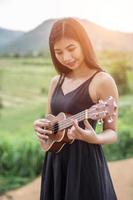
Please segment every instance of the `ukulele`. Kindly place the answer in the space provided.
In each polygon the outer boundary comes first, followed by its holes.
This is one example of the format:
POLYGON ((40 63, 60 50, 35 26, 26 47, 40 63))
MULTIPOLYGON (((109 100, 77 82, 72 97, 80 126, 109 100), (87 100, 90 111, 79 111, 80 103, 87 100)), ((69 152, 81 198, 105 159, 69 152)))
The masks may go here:
POLYGON ((102 121, 105 117, 108 119, 108 123, 111 123, 113 120, 112 116, 116 115, 116 110, 117 106, 115 101, 113 97, 112 96, 108 96, 103 102, 103 100, 99 100, 99 102, 88 109, 82 111, 74 115, 66 115, 66 114, 62 112, 55 116, 51 114, 49 114, 45 117, 50 121, 49 126, 50 127, 46 127, 47 130, 51 130, 52 132, 53 133, 49 135, 49 138, 44 140, 43 150, 45 151, 49 151, 57 153, 62 149, 65 144, 70 143, 70 144, 75 140, 70 140, 67 135, 67 129, 73 125, 73 124, 72 120, 76 120, 75 119, 79 122, 80 122, 86 119, 89 119, 102 121))

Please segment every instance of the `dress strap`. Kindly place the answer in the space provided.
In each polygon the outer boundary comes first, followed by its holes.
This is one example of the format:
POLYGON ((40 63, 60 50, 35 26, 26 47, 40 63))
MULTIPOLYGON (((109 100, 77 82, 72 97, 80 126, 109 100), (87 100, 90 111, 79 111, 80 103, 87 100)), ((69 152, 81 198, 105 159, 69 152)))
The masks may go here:
POLYGON ((63 83, 65 78, 65 74, 63 74, 60 76, 59 83, 60 88, 61 87, 63 83))
POLYGON ((56 88, 59 89, 57 88, 61 87, 62 84, 65 78, 65 74, 61 74, 58 81, 56 88))
POLYGON ((103 71, 104 73, 104 70, 99 70, 97 71, 91 76, 89 80, 91 81, 95 76, 97 73, 98 75, 98 73, 103 71))

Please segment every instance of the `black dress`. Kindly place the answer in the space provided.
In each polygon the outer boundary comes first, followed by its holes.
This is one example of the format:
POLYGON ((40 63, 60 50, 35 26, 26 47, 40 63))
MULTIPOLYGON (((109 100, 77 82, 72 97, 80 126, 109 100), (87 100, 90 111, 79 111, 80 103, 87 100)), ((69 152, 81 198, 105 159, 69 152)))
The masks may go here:
MULTIPOLYGON (((82 141, 77 140, 70 144, 66 144, 63 148, 59 153, 55 153, 47 152, 45 158, 42 173, 41 189, 40 200, 117 200, 108 168, 101 145, 94 144, 90 144, 82 141)), ((64 95, 59 82, 53 94, 51 104, 52 114, 55 115, 59 114, 60 112, 69 113, 73 115, 92 106, 94 104, 90 97, 88 93, 88 88, 90 83, 96 72, 93 76, 79 86, 79 87, 65 95, 64 95)), ((89 120, 89 121, 95 130, 96 123, 95 121, 89 120)), ((82 128, 84 127, 83 123, 79 123, 82 128)))

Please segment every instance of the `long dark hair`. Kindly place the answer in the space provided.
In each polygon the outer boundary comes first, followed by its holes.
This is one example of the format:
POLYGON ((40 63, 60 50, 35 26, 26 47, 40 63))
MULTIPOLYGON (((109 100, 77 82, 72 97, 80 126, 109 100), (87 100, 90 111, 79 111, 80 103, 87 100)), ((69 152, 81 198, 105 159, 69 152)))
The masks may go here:
POLYGON ((56 57, 55 54, 54 48, 55 42, 59 40, 63 37, 65 37, 73 39, 79 42, 83 51, 84 57, 85 57, 85 61, 88 67, 91 68, 100 70, 100 69, 102 70, 97 61, 95 53, 90 40, 87 33, 84 28, 79 21, 73 18, 64 18, 55 22, 51 30, 51 32, 49 38, 49 44, 51 56, 52 60, 56 70, 59 74, 68 74, 72 70, 68 68, 60 63, 56 57))

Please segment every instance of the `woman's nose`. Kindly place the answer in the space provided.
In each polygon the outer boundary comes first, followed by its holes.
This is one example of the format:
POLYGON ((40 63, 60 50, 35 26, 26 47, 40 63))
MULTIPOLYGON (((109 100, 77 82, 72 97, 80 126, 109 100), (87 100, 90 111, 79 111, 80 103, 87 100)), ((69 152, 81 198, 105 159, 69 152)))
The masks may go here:
POLYGON ((63 54, 63 60, 65 63, 70 62, 72 58, 70 53, 66 52, 63 54))

